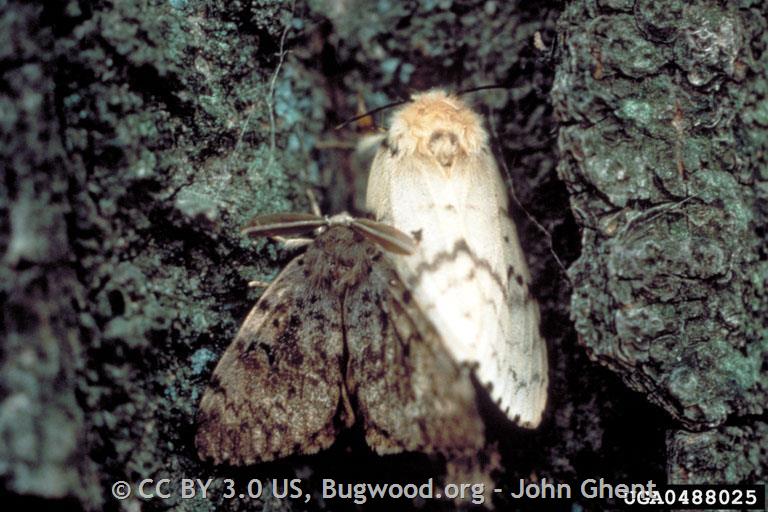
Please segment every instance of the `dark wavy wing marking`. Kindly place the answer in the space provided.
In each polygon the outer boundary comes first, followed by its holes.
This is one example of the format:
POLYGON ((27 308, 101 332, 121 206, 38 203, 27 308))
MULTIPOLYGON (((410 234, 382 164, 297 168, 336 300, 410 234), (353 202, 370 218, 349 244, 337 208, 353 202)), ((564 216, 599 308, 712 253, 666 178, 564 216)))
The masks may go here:
POLYGON ((302 261, 314 250, 311 246, 305 255, 293 260, 266 291, 248 316, 233 342, 227 349, 218 364, 200 405, 196 443, 200 457, 237 465, 266 461, 298 453, 314 453, 332 444, 338 429, 334 422, 342 402, 342 369, 343 342, 340 299, 321 286, 312 285, 305 275, 302 261))
POLYGON ((450 455, 477 453, 484 444, 483 424, 477 410, 475 392, 467 369, 461 367, 451 358, 431 323, 422 313, 397 275, 387 257, 383 255, 373 262, 370 276, 359 285, 350 289, 344 301, 345 324, 349 354, 346 380, 350 395, 356 402, 358 417, 362 420, 369 446, 379 454, 412 451, 450 455))

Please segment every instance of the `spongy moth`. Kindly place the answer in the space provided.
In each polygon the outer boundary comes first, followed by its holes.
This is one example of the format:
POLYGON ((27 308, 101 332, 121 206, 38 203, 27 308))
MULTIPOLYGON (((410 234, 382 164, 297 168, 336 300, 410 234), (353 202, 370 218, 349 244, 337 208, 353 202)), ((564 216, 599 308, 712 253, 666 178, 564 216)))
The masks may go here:
POLYGON ((327 219, 305 214, 282 214, 257 218, 246 230, 252 235, 294 235, 324 228, 302 255, 293 259, 263 294, 218 363, 199 407, 196 443, 200 458, 240 466, 298 454, 310 454, 331 446, 339 430, 358 424, 364 429, 367 444, 378 454, 414 451, 458 457, 477 453, 484 444, 483 425, 477 410, 475 393, 468 371, 452 359, 428 318, 422 313, 397 274, 388 256, 392 253, 406 254, 415 251, 415 241, 396 229, 365 219, 355 219, 344 214, 327 219))
POLYGON ((546 402, 548 377, 546 344, 539 332, 539 308, 529 289, 531 278, 508 208, 508 194, 489 146, 487 134, 478 115, 457 97, 440 90, 434 90, 415 96, 395 113, 373 161, 369 178, 366 202, 376 219, 412 235, 419 243, 416 253, 394 257, 398 273, 411 291, 416 301, 433 323, 454 359, 476 365, 477 379, 489 388, 490 394, 509 418, 523 426, 533 428, 540 423, 546 402))

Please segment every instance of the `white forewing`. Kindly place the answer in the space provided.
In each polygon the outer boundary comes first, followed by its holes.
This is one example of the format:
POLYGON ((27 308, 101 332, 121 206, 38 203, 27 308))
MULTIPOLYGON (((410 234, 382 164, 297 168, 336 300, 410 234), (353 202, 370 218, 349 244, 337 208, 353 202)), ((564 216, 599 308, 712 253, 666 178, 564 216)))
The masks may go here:
POLYGON ((527 290, 530 277, 514 226, 508 215, 506 191, 480 126, 469 126, 477 117, 471 112, 459 111, 459 119, 453 116, 451 109, 468 109, 455 99, 437 91, 422 95, 396 114, 387 138, 379 149, 372 165, 367 194, 367 204, 379 221, 390 224, 418 240, 419 250, 413 255, 395 257, 397 268, 415 298, 436 326, 455 360, 475 365, 479 381, 487 385, 491 395, 511 419, 526 427, 535 427, 540 422, 546 400, 547 374, 546 345, 540 335, 538 305, 527 290), (430 115, 436 118, 430 128, 430 115))

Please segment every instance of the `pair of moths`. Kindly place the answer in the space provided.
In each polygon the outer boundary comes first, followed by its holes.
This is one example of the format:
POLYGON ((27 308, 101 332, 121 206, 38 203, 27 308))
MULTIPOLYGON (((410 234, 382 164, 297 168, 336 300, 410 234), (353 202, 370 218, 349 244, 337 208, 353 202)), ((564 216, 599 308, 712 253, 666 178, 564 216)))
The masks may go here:
POLYGON ((479 453, 485 440, 466 366, 470 366, 509 418, 527 428, 539 425, 546 402, 548 377, 546 345, 540 334, 538 305, 529 292, 530 275, 508 209, 508 197, 479 116, 454 96, 438 90, 421 94, 397 111, 373 161, 366 201, 379 223, 342 215, 326 219, 308 215, 261 217, 247 229, 253 235, 299 234, 326 226, 304 255, 292 260, 255 306, 219 363, 200 406, 197 446, 201 457, 232 464, 249 464, 299 453, 313 453, 330 445, 341 428, 361 421, 369 444, 378 454, 411 451, 459 456, 479 453))
POLYGON ((446 351, 435 328, 418 307, 383 250, 402 255, 417 250, 414 241, 402 232, 380 223, 343 214, 328 218, 298 214, 279 214, 257 218, 244 230, 252 236, 305 234, 321 227, 322 231, 304 253, 292 260, 262 295, 219 362, 200 404, 196 442, 199 455, 216 463, 246 465, 292 455, 314 453, 331 445, 339 431, 357 422, 362 425, 368 445, 379 454, 413 451, 442 454, 452 458, 471 457, 484 445, 483 425, 477 410, 475 392, 467 369, 457 364, 446 351))

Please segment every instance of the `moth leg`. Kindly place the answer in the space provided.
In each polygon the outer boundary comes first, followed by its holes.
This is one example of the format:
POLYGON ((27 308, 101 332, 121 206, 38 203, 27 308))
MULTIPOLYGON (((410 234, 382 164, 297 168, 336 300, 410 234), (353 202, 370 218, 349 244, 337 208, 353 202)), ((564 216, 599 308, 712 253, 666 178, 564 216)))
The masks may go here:
POLYGON ((265 288, 269 287, 271 283, 266 281, 260 280, 252 280, 250 281, 249 281, 247 286, 250 288, 265 288))
POLYGON ((271 239, 279 243, 285 248, 289 250, 294 250, 298 249, 303 248, 313 243, 314 240, 310 238, 305 238, 301 237, 297 238, 287 238, 280 236, 276 236, 271 239))
POLYGON ((319 217, 323 216, 322 215, 316 195, 311 188, 306 189, 306 194, 308 198, 310 204, 311 212, 319 217))

